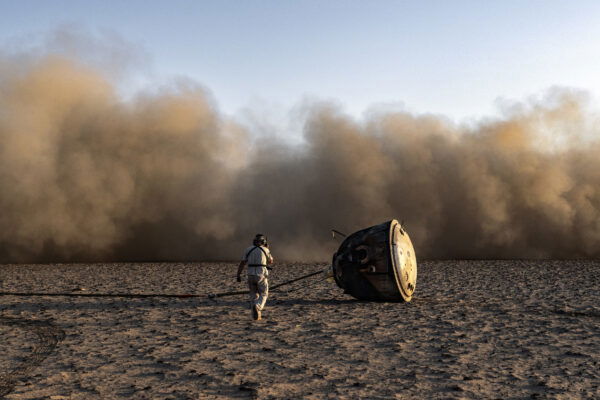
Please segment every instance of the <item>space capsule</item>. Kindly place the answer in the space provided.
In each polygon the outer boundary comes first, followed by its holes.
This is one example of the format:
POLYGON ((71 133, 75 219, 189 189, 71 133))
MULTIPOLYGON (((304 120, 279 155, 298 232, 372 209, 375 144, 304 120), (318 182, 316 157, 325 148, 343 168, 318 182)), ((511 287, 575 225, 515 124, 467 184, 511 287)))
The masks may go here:
POLYGON ((408 234, 397 220, 393 220, 361 230, 347 236, 333 256, 332 267, 335 281, 345 292, 360 300, 389 301, 410 301, 416 286, 417 268, 416 258, 413 246, 408 234))

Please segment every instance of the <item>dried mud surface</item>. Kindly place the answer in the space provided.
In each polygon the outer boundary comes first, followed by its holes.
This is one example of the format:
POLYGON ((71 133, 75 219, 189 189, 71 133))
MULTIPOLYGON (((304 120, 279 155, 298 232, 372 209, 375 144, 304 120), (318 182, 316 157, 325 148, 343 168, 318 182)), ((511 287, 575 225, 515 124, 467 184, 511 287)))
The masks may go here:
MULTIPOLYGON (((600 263, 591 261, 431 261, 420 263, 416 294, 410 304, 356 302, 333 284, 319 277, 294 284, 270 295, 263 321, 253 322, 244 296, 215 299, 35 297, 0 296, 0 398, 13 399, 108 399, 301 398, 312 399, 519 398, 600 398, 600 263)), ((150 263, 136 264, 0 265, 0 292, 72 292, 84 288, 85 293, 127 292, 132 293, 184 293, 205 294, 246 288, 234 281, 236 265, 224 263, 150 263)), ((323 268, 325 264, 278 264, 271 278, 271 285, 323 268)))

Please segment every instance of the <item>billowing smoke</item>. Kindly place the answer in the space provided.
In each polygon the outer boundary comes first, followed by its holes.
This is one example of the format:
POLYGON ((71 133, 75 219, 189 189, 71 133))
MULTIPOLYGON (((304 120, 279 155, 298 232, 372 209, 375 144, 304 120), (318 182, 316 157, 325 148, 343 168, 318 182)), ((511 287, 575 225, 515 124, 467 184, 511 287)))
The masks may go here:
POLYGON ((314 104, 304 117, 304 143, 294 144, 274 138, 251 138, 240 124, 222 116, 205 90, 189 82, 141 94, 130 100, 121 99, 110 80, 86 64, 60 56, 47 55, 27 58, 3 57, 0 64, 0 262, 119 260, 184 260, 235 259, 256 232, 268 234, 276 257, 299 260, 327 260, 337 247, 328 230, 334 228, 349 232, 393 218, 403 219, 420 258, 479 258, 600 257, 600 130, 583 94, 567 90, 552 90, 543 98, 507 107, 502 118, 459 127, 443 117, 396 112, 375 112, 359 122, 329 104, 314 104))

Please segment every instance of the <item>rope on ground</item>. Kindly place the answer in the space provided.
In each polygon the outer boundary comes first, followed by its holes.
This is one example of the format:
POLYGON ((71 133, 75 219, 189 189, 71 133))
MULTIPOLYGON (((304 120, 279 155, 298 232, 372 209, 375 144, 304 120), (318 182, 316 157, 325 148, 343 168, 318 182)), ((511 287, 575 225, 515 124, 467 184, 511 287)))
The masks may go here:
POLYGON ((328 279, 328 277, 324 277, 324 278, 311 281, 300 286, 295 288, 290 289, 283 291, 277 290, 278 293, 286 293, 284 294, 290 293, 310 287, 315 286, 315 285, 328 279))
MULTIPOLYGON (((319 274, 323 274, 323 269, 291 280, 286 281, 270 287, 270 291, 274 291, 278 288, 298 281, 312 277, 319 274)), ((231 296, 243 294, 247 294, 250 292, 247 290, 245 291, 227 292, 207 295, 212 299, 214 298, 231 296)))
POLYGON ((16 292, 0 292, 0 296, 18 296, 31 297, 36 296, 43 297, 47 296, 54 297, 112 297, 135 298, 150 298, 148 297, 157 298, 178 298, 201 297, 208 297, 204 294, 142 294, 120 293, 80 293, 76 292, 52 293, 16 292))
MULTIPOLYGON (((133 298, 207 298, 211 299, 239 295, 248 294, 249 290, 242 290, 238 291, 233 291, 210 294, 160 294, 142 293, 138 294, 132 293, 89 293, 73 292, 51 293, 27 292, 0 292, 0 296, 16 296, 31 297, 36 296, 41 297, 45 296, 56 297, 110 297, 133 298)), ((315 272, 277 284, 271 287, 271 291, 281 287, 322 273, 324 271, 320 270, 315 272)))

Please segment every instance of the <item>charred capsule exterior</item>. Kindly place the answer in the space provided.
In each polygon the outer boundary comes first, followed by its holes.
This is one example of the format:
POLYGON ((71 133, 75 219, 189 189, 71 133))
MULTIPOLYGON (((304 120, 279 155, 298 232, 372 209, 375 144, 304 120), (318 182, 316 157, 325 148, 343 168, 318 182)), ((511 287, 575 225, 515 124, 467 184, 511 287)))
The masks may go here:
POLYGON ((391 301, 410 301, 416 285, 417 267, 416 257, 412 243, 407 233, 396 219, 358 231, 347 237, 333 256, 332 264, 335 281, 345 292, 360 300, 391 301))

